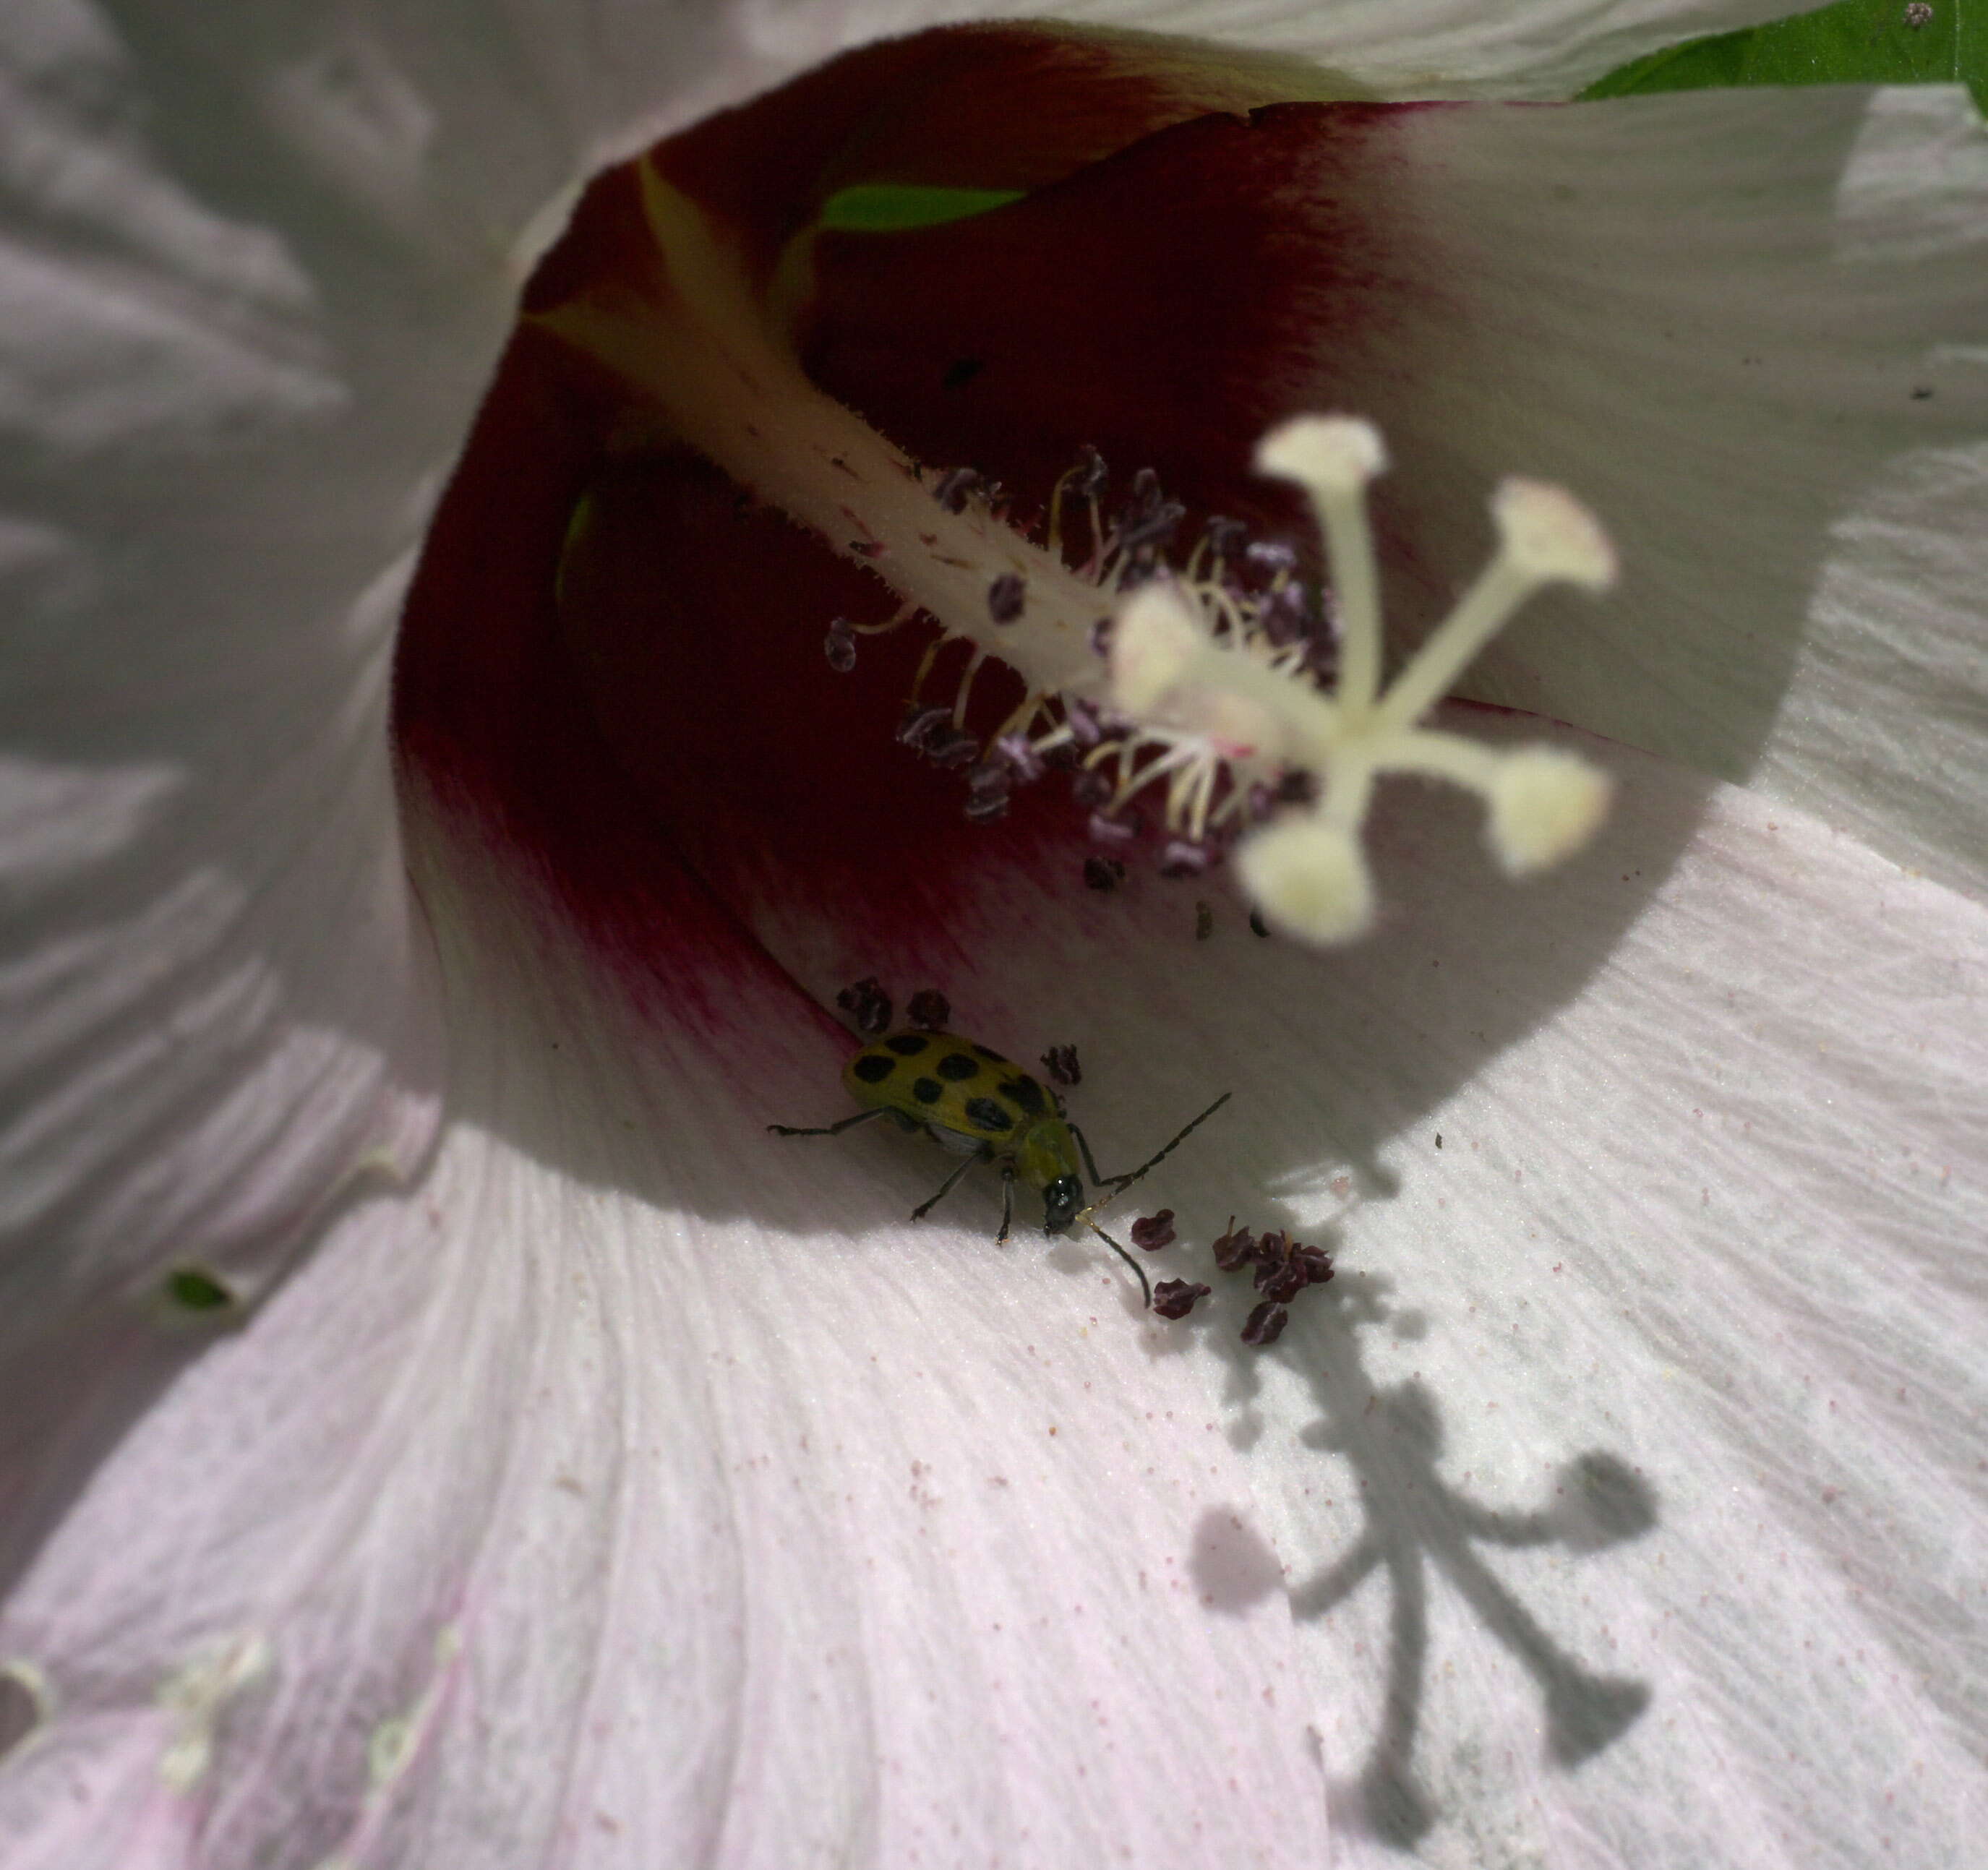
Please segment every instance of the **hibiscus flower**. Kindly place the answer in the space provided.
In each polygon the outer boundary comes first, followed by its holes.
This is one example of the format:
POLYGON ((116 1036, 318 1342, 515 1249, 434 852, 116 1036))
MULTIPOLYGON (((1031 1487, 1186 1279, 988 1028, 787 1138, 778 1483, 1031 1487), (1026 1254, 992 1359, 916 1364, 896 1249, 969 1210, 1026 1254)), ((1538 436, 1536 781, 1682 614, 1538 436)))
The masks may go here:
POLYGON ((1024 191, 1008 208, 913 238, 823 237, 789 308, 816 378, 899 445, 1043 491, 1081 444, 1310 550, 1301 510, 1250 471, 1275 420, 1344 409, 1373 418, 1392 462, 1371 490, 1398 660, 1489 550, 1485 502, 1503 475, 1571 488, 1618 548, 1619 590, 1532 605, 1471 672, 1466 732, 1547 737, 1614 776, 1615 802, 1585 855, 1514 887, 1481 854, 1476 803, 1412 786, 1384 790, 1369 840, 1381 931, 1330 953, 1259 938, 1222 884, 1085 887, 1083 829, 1019 802, 970 827, 954 782, 889 738, 915 643, 881 637, 839 675, 823 656, 837 614, 876 614, 881 588, 664 435, 605 427, 583 365, 510 334, 519 291, 594 171, 878 32, 925 19, 732 7, 159 20, 18 9, 1 29, 7 185, 8 1303, 0 1348, 0 1839, 14 1865, 1960 1862, 1980 1825, 1979 1713, 1966 1647, 1979 1591, 1983 153, 1958 93, 1820 93, 1401 111, 1385 100, 1561 96, 1616 62, 1763 8, 1176 8, 1112 18, 1227 36, 1215 65, 1151 42, 1029 34, 881 53, 876 107, 817 151, 776 100, 676 146, 754 239, 827 171, 1024 191), (1189 1319, 1151 1319, 1101 1250, 991 1244, 995 1187, 904 1217, 931 1190, 925 1153, 870 1133, 779 1141, 767 1124, 827 1124, 848 1038, 837 988, 943 986, 958 1029, 1032 1057, 1073 1043, 1086 1068, 1070 1094, 1108 1169, 1228 1104, 1151 1181, 1178 1240, 1150 1262, 1219 1288, 1189 1319), (1266 1349, 1239 1341, 1248 1280, 1215 1271, 1205 1244, 1236 1222, 1329 1245, 1338 1273, 1266 1349))

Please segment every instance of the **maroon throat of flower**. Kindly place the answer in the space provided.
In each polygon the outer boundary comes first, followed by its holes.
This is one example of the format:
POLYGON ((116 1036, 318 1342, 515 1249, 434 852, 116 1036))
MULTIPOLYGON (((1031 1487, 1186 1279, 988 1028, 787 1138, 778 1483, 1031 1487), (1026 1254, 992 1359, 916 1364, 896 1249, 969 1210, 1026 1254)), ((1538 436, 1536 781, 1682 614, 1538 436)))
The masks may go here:
POLYGON ((1330 590, 1307 590, 1287 550, 1249 544, 1239 527, 1215 520, 1175 564, 1165 556, 1182 515, 1147 475, 1107 521, 1104 463, 1078 445, 1034 536, 1011 522, 1000 489, 972 470, 922 465, 806 379, 777 309, 805 262, 804 244, 789 248, 777 292, 756 288, 742 249, 649 161, 637 167, 647 262, 528 316, 609 373, 660 433, 684 444, 887 587, 895 607, 879 623, 828 624, 824 680, 854 664, 857 637, 928 619, 938 630, 915 677, 900 738, 965 774, 969 817, 999 817, 1010 790, 1060 764, 1080 769, 1075 795, 1101 838, 1129 839, 1136 796, 1161 801, 1170 866, 1196 871, 1232 848, 1240 885, 1273 927, 1317 944, 1352 940, 1371 926, 1375 901, 1361 834, 1378 776, 1393 771, 1446 779, 1484 798, 1489 846, 1507 874, 1527 874, 1578 850, 1606 813, 1608 779, 1579 756, 1543 744, 1494 748, 1423 722, 1470 661, 1533 592, 1554 581, 1601 590, 1614 579, 1614 554, 1596 522, 1565 492, 1523 479, 1503 482, 1492 502, 1499 543, 1489 563, 1407 665, 1384 685, 1379 587, 1365 489, 1386 463, 1377 432, 1352 416, 1296 416, 1261 438, 1254 464, 1308 495, 1330 556, 1330 590), (989 659, 1015 672, 1023 697, 989 732, 968 729, 973 681, 989 659), (925 698, 939 656, 953 642, 966 647, 951 703, 925 698))

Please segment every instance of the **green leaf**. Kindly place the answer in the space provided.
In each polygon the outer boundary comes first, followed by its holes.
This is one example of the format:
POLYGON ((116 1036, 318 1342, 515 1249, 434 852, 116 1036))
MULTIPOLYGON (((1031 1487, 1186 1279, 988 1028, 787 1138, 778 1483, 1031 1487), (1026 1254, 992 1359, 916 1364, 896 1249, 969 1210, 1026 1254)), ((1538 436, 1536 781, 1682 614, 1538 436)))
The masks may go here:
POLYGON ((1766 25, 1691 41, 1645 56, 1604 77, 1581 94, 1590 100, 1699 88, 1844 83, 1966 83, 1983 111, 1988 111, 1988 0, 1929 0, 1921 7, 1902 0, 1839 0, 1838 4, 1766 25))
POLYGON ((198 1266, 187 1265, 170 1270, 164 1282, 164 1293, 171 1303, 188 1311, 204 1312, 221 1310, 234 1304, 234 1296, 228 1288, 211 1273, 198 1266))
POLYGON ((864 232, 894 232, 935 225, 979 215, 1023 198, 1026 191, 891 184, 864 184, 845 188, 830 196, 823 206, 818 225, 824 229, 864 232))

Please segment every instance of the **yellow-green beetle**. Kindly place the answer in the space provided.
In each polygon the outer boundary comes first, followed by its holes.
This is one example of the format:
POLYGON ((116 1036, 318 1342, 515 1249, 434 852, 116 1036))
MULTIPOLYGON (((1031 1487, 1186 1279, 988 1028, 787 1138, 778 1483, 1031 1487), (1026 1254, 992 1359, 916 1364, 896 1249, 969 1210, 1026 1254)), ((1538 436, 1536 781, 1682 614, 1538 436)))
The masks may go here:
POLYGON ((911 1219, 921 1219, 979 1162, 997 1165, 1002 1175, 1003 1211, 997 1240, 1005 1244, 1011 1231, 1013 1185, 1018 1178, 1043 1196, 1045 1234, 1054 1236, 1079 1221, 1100 1237, 1133 1269, 1150 1304, 1150 1289, 1142 1266, 1090 1217, 1102 1202, 1084 1207, 1084 1173, 1109 1200, 1139 1180, 1229 1098, 1226 1092, 1138 1169, 1108 1178, 1097 1171, 1087 1140, 1054 1091, 997 1052, 954 1033, 906 1028, 867 1044, 852 1057, 843 1074, 845 1087, 864 1109, 830 1126, 811 1128, 770 1124, 772 1132, 783 1136, 833 1135, 887 1114, 908 1131, 921 1131, 963 1159, 929 1199, 912 1211, 911 1219))

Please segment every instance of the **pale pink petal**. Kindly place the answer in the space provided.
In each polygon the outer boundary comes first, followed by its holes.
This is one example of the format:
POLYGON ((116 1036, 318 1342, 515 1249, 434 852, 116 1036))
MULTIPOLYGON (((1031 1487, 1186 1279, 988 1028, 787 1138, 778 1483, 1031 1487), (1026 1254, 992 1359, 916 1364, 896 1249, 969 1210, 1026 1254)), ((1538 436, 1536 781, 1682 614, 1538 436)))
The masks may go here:
MULTIPOLYGON (((49 1730, 1 1787, 0 1832, 21 1835, 82 1775, 117 1777, 134 1801, 187 1727, 160 1718, 161 1682, 218 1644, 252 1645, 260 1665, 213 1707, 211 1758, 178 1789, 199 1802, 201 1865, 451 1864, 999 1861, 1282 1863, 1324 1860, 1324 1789, 1283 1599, 1212 1603, 1195 1569, 1196 1527, 1250 1520, 1237 1453, 1103 1256, 1030 1243, 999 1253, 975 1208, 914 1229, 901 1221, 930 1165, 921 1152, 768 1138, 765 1122, 832 1114, 843 1041, 765 972, 732 982, 737 1070, 714 1073, 712 1047, 634 1018, 518 879, 431 845, 424 872, 453 987, 483 1013, 458 1029, 454 1077, 462 1111, 418 1195, 377 1196, 333 1227, 308 1266, 179 1384, 100 1471, 0 1625, 0 1652, 34 1662, 50 1685, 49 1730)), ((66 1865, 122 1865, 123 1828, 66 1835, 66 1865)))

